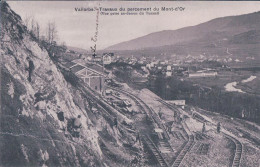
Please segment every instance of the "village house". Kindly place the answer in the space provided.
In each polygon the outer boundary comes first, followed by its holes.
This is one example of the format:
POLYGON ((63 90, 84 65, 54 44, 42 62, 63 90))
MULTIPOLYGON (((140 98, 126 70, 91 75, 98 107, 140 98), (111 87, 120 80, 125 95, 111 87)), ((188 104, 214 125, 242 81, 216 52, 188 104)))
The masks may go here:
POLYGON ((172 101, 168 101, 171 103, 178 106, 184 106, 185 104, 185 100, 170 100, 172 101))
POLYGON ((103 56, 103 62, 105 65, 110 64, 113 62, 114 58, 114 53, 104 53, 103 56))
POLYGON ((171 66, 169 64, 167 67, 167 71, 171 71, 171 66))
POLYGON ((151 68, 151 64, 146 64, 146 68, 150 69, 151 68))
POLYGON ((189 77, 191 78, 202 77, 212 77, 217 76, 217 72, 202 72, 198 73, 189 73, 189 77))
POLYGON ((172 76, 172 71, 167 71, 166 73, 166 77, 168 77, 172 76))
POLYGON ((97 55, 91 59, 93 60, 91 61, 98 63, 102 62, 102 56, 101 55, 97 55))

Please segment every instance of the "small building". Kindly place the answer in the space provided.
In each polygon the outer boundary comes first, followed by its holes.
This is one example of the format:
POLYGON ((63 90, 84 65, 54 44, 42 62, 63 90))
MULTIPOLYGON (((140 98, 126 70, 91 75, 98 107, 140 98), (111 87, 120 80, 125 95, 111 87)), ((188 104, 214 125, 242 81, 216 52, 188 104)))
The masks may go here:
POLYGON ((190 73, 189 76, 190 78, 203 77, 212 77, 217 76, 217 72, 203 72, 199 73, 190 73))
POLYGON ((103 60, 104 64, 111 64, 113 61, 114 57, 114 53, 104 53, 103 56, 103 60))
POLYGON ((184 106, 185 104, 185 100, 173 100, 169 101, 169 102, 178 106, 184 106))
POLYGON ((86 60, 90 62, 92 60, 92 56, 88 56, 87 55, 86 60))
POLYGON ((112 89, 106 89, 105 91, 106 95, 112 95, 113 92, 112 89))
POLYGON ((147 70, 146 66, 141 66, 141 68, 143 71, 147 71, 147 70))
POLYGON ((148 81, 147 77, 137 76, 133 78, 132 81, 136 84, 140 84, 144 83, 148 81))
POLYGON ((166 74, 167 78, 168 77, 172 76, 172 71, 167 71, 166 74))
POLYGON ((72 72, 80 78, 93 90, 97 92, 102 94, 104 91, 104 83, 106 76, 106 75, 103 71, 103 67, 97 64, 80 64, 77 59, 72 62, 68 62, 68 63, 64 65, 69 68, 71 72, 72 72))
POLYGON ((144 61, 143 60, 139 60, 138 63, 139 64, 144 64, 144 61))
POLYGON ((82 69, 83 70, 77 72, 76 75, 83 79, 85 83, 87 83, 90 87, 92 89, 100 93, 102 93, 104 89, 104 83, 105 77, 104 75, 93 70, 88 68, 86 68, 82 69))
POLYGON ((157 133, 163 133, 163 130, 160 128, 156 128, 153 130, 157 133))
POLYGON ((130 61, 135 62, 137 62, 137 58, 132 55, 130 59, 130 61))
POLYGON ((165 65, 166 64, 165 61, 161 61, 160 63, 161 65, 165 65))
POLYGON ((151 64, 146 64, 146 68, 150 69, 151 68, 151 64))
POLYGON ((169 64, 167 67, 167 71, 170 71, 171 70, 171 66, 169 64))
POLYGON ((102 62, 102 56, 100 55, 95 55, 94 57, 93 55, 92 61, 95 62, 102 62))

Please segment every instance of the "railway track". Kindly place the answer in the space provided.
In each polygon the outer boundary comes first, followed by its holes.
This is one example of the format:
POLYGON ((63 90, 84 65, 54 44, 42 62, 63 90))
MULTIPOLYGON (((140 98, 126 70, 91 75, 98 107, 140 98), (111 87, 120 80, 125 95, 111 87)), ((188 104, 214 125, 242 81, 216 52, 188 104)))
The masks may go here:
POLYGON ((234 142, 236 148, 235 149, 235 153, 232 164, 232 167, 238 167, 240 166, 240 162, 241 160, 243 147, 242 143, 238 141, 238 140, 231 136, 224 133, 225 136, 233 142, 234 142))
POLYGON ((160 142, 159 140, 160 150, 162 153, 173 153, 174 151, 171 146, 168 142, 167 140, 161 140, 160 142))
MULTIPOLYGON (((83 84, 82 80, 80 78, 79 81, 75 84, 77 84, 77 88, 81 91, 82 95, 86 98, 97 104, 98 108, 102 110, 105 115, 111 120, 119 116, 120 117, 116 111, 115 113, 115 109, 104 101, 101 96, 87 86, 83 84)), ((153 110, 139 98, 132 94, 126 91, 119 89, 117 89, 110 87, 112 89, 127 95, 128 96, 133 99, 138 106, 148 115, 151 115, 153 119, 152 119, 154 123, 160 127, 164 132, 164 136, 165 136, 169 137, 168 133, 167 133, 165 128, 161 123, 159 119, 153 110)), ((168 167, 168 165, 161 153, 158 149, 154 143, 148 136, 142 135, 141 138, 146 144, 160 165, 162 167, 168 167)), ((75 77, 76 77, 73 73, 69 72, 67 72, 75 77)), ((64 75, 66 75, 66 72, 65 74, 63 70, 64 75)), ((119 126, 121 127, 120 124, 119 122, 119 126)))
POLYGON ((208 152, 210 144, 200 143, 200 144, 197 150, 196 151, 197 154, 206 155, 208 152))
MULTIPOLYGON (((223 132, 224 135, 233 142, 234 142, 236 149, 235 148, 235 153, 232 164, 232 167, 239 167, 240 165, 240 163, 242 155, 243 147, 242 143, 233 137, 223 132)), ((210 123, 198 114, 193 114, 193 118, 199 121, 199 122, 206 123, 210 123)), ((175 109, 175 108, 166 102, 162 100, 157 100, 159 101, 163 104, 164 104, 170 108, 171 109, 175 109)))
MULTIPOLYGON (((134 101, 141 109, 143 111, 148 115, 152 117, 152 120, 156 126, 160 127, 163 131, 163 133, 166 138, 165 140, 161 141, 161 144, 169 149, 169 151, 173 151, 168 142, 169 136, 167 132, 166 133, 166 128, 161 123, 161 121, 152 109, 144 102, 138 97, 137 97, 131 93, 128 92, 121 89, 115 89, 117 88, 108 87, 113 90, 121 93, 126 95, 132 99, 134 100, 134 101)), ((151 139, 150 139, 148 135, 141 135, 141 138, 145 143, 146 144, 161 167, 167 167, 169 166, 163 157, 161 152, 151 139)), ((157 134, 160 135, 162 134, 157 134)))
POLYGON ((168 167, 168 165, 164 158, 163 157, 158 149, 153 142, 148 136, 144 135, 141 136, 141 137, 145 143, 151 151, 159 164, 160 164, 161 167, 168 167))
POLYGON ((160 102, 163 104, 168 107, 168 108, 172 110, 176 113, 176 111, 178 111, 176 107, 171 105, 172 104, 169 104, 163 100, 159 99, 156 100, 160 102))
MULTIPOLYGON (((194 141, 194 135, 191 133, 188 134, 187 131, 185 124, 186 126, 185 122, 183 126, 184 130, 184 131, 188 137, 188 141, 183 146, 183 147, 178 155, 174 161, 172 165, 172 167, 179 167, 182 161, 185 157, 188 152, 189 152, 193 145, 194 141)), ((159 103, 160 102, 176 113, 178 112, 178 109, 174 106, 173 106, 162 100, 158 99, 159 103)), ((185 139, 184 137, 183 139, 185 139)))
POLYGON ((194 136, 193 135, 189 135, 189 139, 188 141, 184 146, 179 154, 175 160, 172 165, 172 167, 178 167, 181 163, 185 156, 189 151, 193 145, 194 140, 194 136))
MULTIPOLYGON (((164 130, 164 135, 169 138, 169 136, 165 128, 160 122, 158 115, 156 115, 152 109, 139 98, 132 94, 126 91, 119 89, 109 87, 112 89, 127 95, 133 99, 140 108, 148 114, 152 116, 154 122, 159 125, 160 128, 164 130)), ((153 142, 149 137, 145 136, 146 137, 142 137, 142 138, 148 146, 157 160, 161 167, 168 166, 168 165, 159 151, 153 142)), ((190 133, 188 142, 186 143, 181 151, 173 163, 172 167, 178 167, 181 163, 187 153, 188 153, 194 142, 194 136, 190 133)), ((239 167, 242 154, 242 145, 238 140, 231 136, 224 133, 225 136, 235 143, 235 147, 236 147, 235 152, 234 159, 233 157, 232 167, 239 167)), ((173 110, 176 110, 176 108, 166 102, 162 100, 157 100, 169 108, 173 110)), ((96 95, 94 95, 94 92, 87 92, 93 96, 92 100, 94 101, 98 101, 100 105, 100 98, 96 95)), ((105 109, 103 110, 111 109, 105 105, 101 103, 101 106, 105 109)))
MULTIPOLYGON (((235 149, 235 153, 231 167, 238 167, 240 166, 240 162, 241 160, 243 147, 242 143, 233 137, 223 132, 222 132, 224 135, 225 136, 234 143, 236 148, 235 149)), ((202 117, 203 118, 202 120, 200 115, 195 113, 196 114, 192 114, 195 115, 193 118, 203 123, 210 123, 202 117)), ((211 125, 215 125, 216 126, 215 124, 210 122, 211 125)))
POLYGON ((160 128, 163 130, 164 137, 167 139, 170 139, 170 137, 164 125, 162 124, 160 119, 158 115, 142 100, 138 97, 134 95, 133 94, 121 89, 110 87, 109 88, 111 89, 122 93, 128 96, 135 101, 136 104, 144 111, 145 111, 145 113, 152 117, 153 122, 160 128))

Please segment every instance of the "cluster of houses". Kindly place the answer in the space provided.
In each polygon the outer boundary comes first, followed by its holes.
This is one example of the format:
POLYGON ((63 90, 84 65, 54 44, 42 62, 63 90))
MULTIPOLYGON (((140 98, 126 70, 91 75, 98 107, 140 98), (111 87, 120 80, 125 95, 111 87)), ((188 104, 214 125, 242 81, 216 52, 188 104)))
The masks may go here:
POLYGON ((105 65, 112 64, 110 63, 115 62, 116 59, 115 58, 114 53, 104 53, 101 55, 96 55, 94 58, 92 55, 88 56, 88 61, 92 61, 98 63, 103 63, 105 65))
POLYGON ((177 63, 171 60, 161 60, 154 58, 145 57, 137 58, 133 56, 129 58, 126 58, 114 59, 115 62, 122 62, 126 63, 130 65, 134 65, 137 64, 141 65, 141 69, 146 72, 149 73, 149 71, 155 71, 160 72, 166 76, 166 77, 170 77, 174 75, 175 74, 179 76, 196 77, 208 77, 217 76, 217 72, 215 70, 211 69, 204 69, 200 71, 190 71, 189 68, 186 67, 181 65, 182 64, 175 64, 177 63))
MULTIPOLYGON (((91 54, 79 54, 74 52, 75 55, 77 55, 77 59, 75 59, 71 62, 64 63, 67 68, 68 68, 79 77, 86 83, 94 90, 102 94, 105 90, 104 85, 105 79, 110 77, 106 72, 105 74, 104 66, 110 64, 114 62, 123 62, 129 65, 133 66, 138 64, 145 73, 148 74, 152 71, 160 72, 167 77, 170 77, 174 75, 186 76, 191 78, 198 77, 208 77, 217 76, 217 72, 213 70, 195 71, 191 72, 187 67, 181 65, 184 61, 188 61, 190 60, 194 61, 194 57, 189 55, 181 58, 177 58, 173 55, 170 60, 162 60, 158 58, 152 57, 137 57, 133 56, 123 57, 117 56, 113 53, 108 53, 98 54, 94 56, 91 54)), ((202 55, 198 57, 197 56, 196 60, 201 61, 206 59, 206 57, 202 55)), ((145 80, 142 75, 140 82, 147 81, 148 75, 145 80)))

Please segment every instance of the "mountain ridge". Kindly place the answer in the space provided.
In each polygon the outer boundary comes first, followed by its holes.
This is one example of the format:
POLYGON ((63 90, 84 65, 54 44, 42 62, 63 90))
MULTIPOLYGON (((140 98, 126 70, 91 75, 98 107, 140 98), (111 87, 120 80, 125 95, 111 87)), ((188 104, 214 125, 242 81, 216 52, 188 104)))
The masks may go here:
POLYGON ((206 35, 213 32, 221 32, 226 33, 221 36, 229 35, 229 36, 255 29, 260 29, 260 11, 242 15, 222 17, 213 19, 209 21, 193 26, 184 27, 179 29, 173 30, 164 30, 156 32, 151 33, 131 40, 122 42, 111 46, 105 49, 108 50, 138 50, 148 48, 165 46, 166 45, 174 45, 179 43, 188 42, 193 40, 197 40, 204 37, 206 35))

